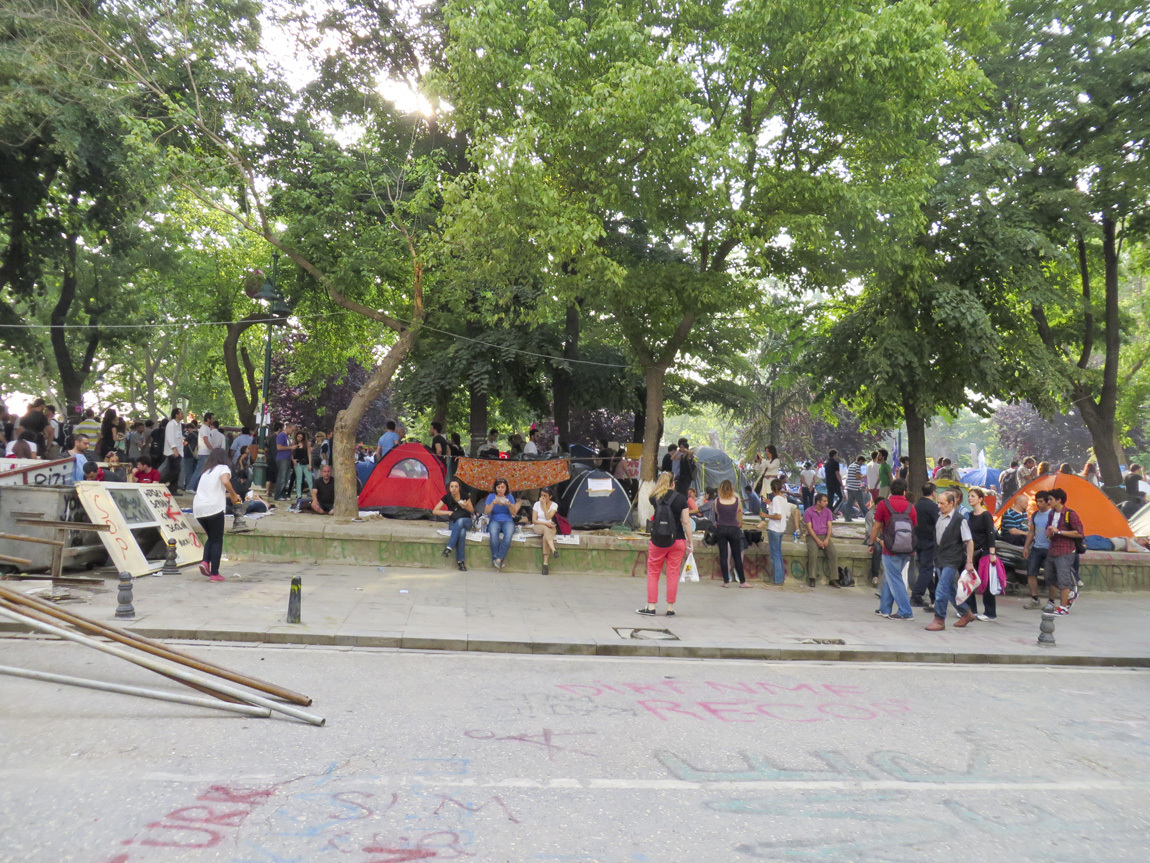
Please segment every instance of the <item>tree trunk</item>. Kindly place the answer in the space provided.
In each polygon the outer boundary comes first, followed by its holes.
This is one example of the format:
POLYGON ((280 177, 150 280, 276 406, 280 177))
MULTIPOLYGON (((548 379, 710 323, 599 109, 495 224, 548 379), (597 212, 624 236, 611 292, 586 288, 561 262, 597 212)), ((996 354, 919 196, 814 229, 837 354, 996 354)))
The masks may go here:
POLYGON ((661 436, 660 432, 663 422, 663 400, 666 366, 650 366, 644 369, 644 377, 646 389, 646 412, 642 454, 641 481, 652 481, 656 478, 659 466, 659 447, 661 436))
MULTIPOLYGON (((1076 389, 1074 401, 1091 436, 1100 474, 1106 487, 1122 488, 1121 456, 1115 446, 1115 413, 1105 414, 1086 391, 1076 389)), ((1118 494, 1118 500, 1125 500, 1125 492, 1118 494)))
POLYGON ((333 513, 337 517, 352 518, 358 515, 357 479, 354 454, 358 427, 367 409, 383 392, 389 384, 398 368, 410 353, 415 343, 416 332, 413 328, 402 332, 381 363, 372 373, 365 384, 355 393, 347 407, 339 412, 334 425, 332 453, 335 478, 335 507, 333 513))
MULTIPOLYGON (((78 282, 78 235, 72 234, 67 237, 67 262, 64 268, 60 295, 50 314, 50 339, 65 405, 65 415, 70 417, 79 416, 83 405, 83 390, 99 342, 98 315, 93 311, 89 316, 89 323, 92 327, 88 332, 83 358, 77 366, 70 351, 66 327, 68 314, 76 297, 78 282)), ((73 344, 80 339, 72 339, 73 344)))
POLYGON ((925 418, 918 414, 917 410, 909 399, 904 401, 904 415, 907 428, 907 454, 910 459, 907 498, 912 501, 921 494, 922 487, 927 480, 927 472, 925 442, 925 418))
MULTIPOLYGON (((260 312, 247 315, 242 320, 227 324, 227 335, 224 340, 223 353, 227 378, 237 409, 240 425, 253 429, 257 426, 256 410, 258 406, 259 393, 254 381, 254 369, 241 367, 241 361, 239 349, 239 339, 246 330, 255 324, 272 320, 266 313, 260 312)), ((245 352, 245 367, 250 367, 250 361, 245 352)))
MULTIPOLYGON (((634 418, 633 435, 634 442, 641 443, 646 439, 646 415, 647 389, 645 386, 636 388, 635 392, 638 404, 641 406, 636 409, 634 418)), ((661 427, 660 429, 660 441, 661 439, 661 427)))
POLYGON ((446 423, 449 405, 450 391, 445 389, 441 389, 436 392, 435 401, 435 409, 432 418, 432 422, 438 422, 442 427, 446 428, 446 423))
POLYGON ((475 458, 478 448, 486 438, 488 433, 488 398, 486 390, 473 386, 470 392, 470 438, 469 455, 475 458))
MULTIPOLYGON (((552 375, 553 397, 553 413, 558 439, 570 443, 570 400, 574 376, 571 369, 555 366, 552 375)), ((580 317, 578 303, 571 303, 566 310, 563 353, 564 360, 578 360, 580 329, 580 317)))

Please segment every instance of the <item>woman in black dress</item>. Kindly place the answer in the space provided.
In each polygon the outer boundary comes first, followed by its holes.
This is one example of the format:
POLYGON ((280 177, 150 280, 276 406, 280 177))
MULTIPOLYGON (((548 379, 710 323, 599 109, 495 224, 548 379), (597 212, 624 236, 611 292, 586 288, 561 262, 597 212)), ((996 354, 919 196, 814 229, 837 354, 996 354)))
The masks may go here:
POLYGON ((733 483, 729 480, 723 480, 720 484, 714 506, 715 512, 715 528, 720 566, 725 588, 731 583, 728 559, 728 552, 733 563, 736 576, 741 587, 749 587, 745 578, 742 549, 742 502, 735 493, 733 483))
MULTIPOLYGON (((968 501, 973 511, 968 521, 974 548, 974 564, 977 571, 981 558, 990 556, 991 578, 996 578, 995 572, 997 558, 995 546, 996 536, 993 516, 985 507, 986 492, 980 488, 971 488, 968 495, 968 501)), ((984 614, 977 613, 977 594, 972 593, 967 603, 979 620, 986 621, 996 620, 996 598, 988 586, 984 595, 984 614)))

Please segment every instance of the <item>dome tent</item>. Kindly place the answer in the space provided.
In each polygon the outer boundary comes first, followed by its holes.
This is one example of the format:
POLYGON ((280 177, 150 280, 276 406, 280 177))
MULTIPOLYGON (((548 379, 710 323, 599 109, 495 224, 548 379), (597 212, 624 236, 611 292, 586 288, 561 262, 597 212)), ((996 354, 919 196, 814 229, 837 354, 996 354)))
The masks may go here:
POLYGON ((565 489, 559 502, 560 513, 566 517, 573 528, 587 530, 608 528, 625 522, 631 510, 631 502, 619 481, 605 472, 597 470, 585 470, 574 475, 565 489))
POLYGON ((698 470, 692 485, 700 494, 708 487, 717 489, 723 480, 730 480, 734 486, 736 495, 741 498, 744 493, 744 487, 748 484, 745 476, 736 463, 721 449, 708 446, 700 446, 695 451, 695 457, 698 470))
POLYGON ((999 518, 1019 495, 1027 495, 1030 502, 1029 511, 1034 512, 1033 496, 1039 491, 1061 488, 1067 493, 1067 506, 1078 514, 1082 521, 1087 536, 1096 535, 1108 538, 1130 537, 1134 535, 1128 522, 1115 505, 1101 490, 1080 476, 1067 474, 1051 474, 1035 479, 1010 498, 996 514, 999 518))
POLYGON ((445 470, 442 462, 422 444, 413 442, 394 446, 375 467, 360 493, 358 505, 360 510, 378 511, 386 516, 400 518, 414 518, 427 517, 430 511, 445 493, 445 470))

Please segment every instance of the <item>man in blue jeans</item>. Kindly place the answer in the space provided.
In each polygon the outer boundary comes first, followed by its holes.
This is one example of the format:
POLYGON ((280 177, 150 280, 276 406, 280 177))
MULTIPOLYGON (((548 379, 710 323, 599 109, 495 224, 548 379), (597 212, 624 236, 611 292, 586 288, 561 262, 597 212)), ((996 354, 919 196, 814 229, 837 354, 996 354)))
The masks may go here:
POLYGON ((884 578, 879 609, 875 612, 880 616, 900 620, 914 619, 902 573, 903 569, 907 567, 914 549, 914 528, 917 523, 917 513, 905 495, 907 482, 900 478, 891 480, 889 497, 878 502, 875 508, 874 523, 867 544, 868 550, 872 549, 879 533, 883 534, 883 554, 884 578), (897 612, 891 612, 897 604, 897 612))
POLYGON ((294 473, 291 462, 292 453, 291 434, 293 430, 290 426, 285 429, 282 422, 276 422, 272 428, 275 432, 274 447, 276 466, 276 479, 275 500, 279 501, 286 500, 294 473))
POLYGON ((1031 517, 1029 529, 1023 550, 1023 557, 1027 562, 1027 577, 1031 598, 1022 608, 1030 610, 1039 609, 1042 604, 1038 597, 1037 579, 1044 567, 1049 553, 1050 541, 1046 530, 1053 524, 1054 512, 1050 506, 1049 494, 1045 491, 1040 491, 1035 495, 1036 511, 1031 517))
POLYGON ((935 593, 934 619, 925 629, 929 631, 941 631, 945 629, 946 614, 950 605, 954 605, 959 615, 956 627, 964 627, 977 618, 968 607, 956 601, 956 594, 958 574, 962 568, 974 574, 972 537, 968 523, 957 508, 960 495, 951 489, 946 489, 941 494, 938 501, 940 513, 936 526, 935 564, 939 569, 939 581, 935 593))

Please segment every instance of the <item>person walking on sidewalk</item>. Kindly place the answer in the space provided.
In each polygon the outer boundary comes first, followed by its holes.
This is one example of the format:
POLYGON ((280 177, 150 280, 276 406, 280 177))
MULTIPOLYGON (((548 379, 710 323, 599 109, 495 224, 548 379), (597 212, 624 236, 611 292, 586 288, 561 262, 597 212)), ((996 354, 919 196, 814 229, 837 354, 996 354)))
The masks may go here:
POLYGON ((868 550, 872 549, 880 531, 883 537, 882 546, 884 579, 879 608, 875 614, 900 620, 914 619, 902 573, 908 565, 914 549, 914 529, 917 519, 916 511, 905 496, 906 480, 895 479, 890 482, 890 496, 878 502, 875 509, 874 525, 868 539, 868 550), (893 605, 897 605, 897 611, 892 614, 893 605))
POLYGON ((735 493, 734 486, 730 480, 723 480, 720 484, 714 505, 715 515, 715 529, 720 568, 725 588, 731 583, 728 552, 741 587, 750 587, 746 582, 743 562, 742 543, 743 508, 742 503, 735 493))
MULTIPOLYGON (((968 501, 972 509, 969 521, 974 551, 974 563, 977 571, 980 561, 985 557, 989 557, 990 578, 998 578, 995 570, 997 566, 996 537, 993 517, 985 506, 986 491, 976 487, 969 490, 968 501)), ((970 610, 981 621, 996 621, 996 598, 988 587, 983 595, 984 613, 978 614, 976 594, 972 593, 969 599, 970 610)))
POLYGON ((857 506, 857 517, 865 519, 867 512, 867 506, 868 496, 866 490, 866 465, 864 456, 860 455, 848 468, 846 482, 847 501, 843 506, 843 512, 846 522, 851 522, 857 506))
POLYGON ((671 473, 665 472, 660 475, 649 501, 654 510, 650 528, 650 537, 647 553, 647 605, 635 610, 639 615, 654 616, 656 612, 660 574, 666 568, 666 586, 667 616, 675 616, 675 604, 681 568, 685 554, 693 553, 692 535, 686 498, 674 489, 674 478, 671 473))
POLYGON ((946 614, 950 605, 954 606, 959 615, 955 627, 964 627, 977 618, 965 604, 956 602, 958 572, 962 569, 974 574, 973 543, 969 525, 957 508, 959 496, 953 489, 945 489, 938 500, 940 512, 936 527, 936 565, 939 569, 939 581, 935 592, 934 620, 924 628, 929 631, 940 631, 945 629, 946 614))
POLYGON ((201 472, 193 501, 193 514, 203 528, 207 536, 204 546, 203 560, 200 565, 201 572, 214 582, 224 581, 218 569, 222 556, 226 505, 229 500, 238 507, 243 501, 230 482, 231 471, 227 449, 217 447, 208 453, 201 472))
POLYGON ((1067 495, 1064 489, 1054 488, 1047 492, 1054 513, 1053 522, 1046 531, 1050 544, 1046 562, 1047 582, 1050 598, 1045 609, 1057 615, 1067 615, 1078 594, 1074 564, 1077 553, 1077 541, 1085 537, 1083 525, 1077 513, 1066 507, 1067 495))
POLYGON ((505 569, 505 559, 510 547, 515 528, 515 521, 520 505, 509 491, 509 485, 507 479, 497 478, 493 484, 493 490, 487 497, 485 503, 485 513, 489 518, 489 540, 492 565, 497 570, 505 569))
MULTIPOLYGON (((1038 597, 1037 577, 1042 573, 1048 556, 1050 541, 1047 530, 1053 523, 1054 513, 1050 506, 1048 491, 1039 491, 1035 495, 1036 512, 1031 516, 1028 533, 1023 549, 1023 557, 1027 562, 1027 580, 1031 598, 1023 607, 1028 610, 1039 609, 1042 605, 1038 597)), ((1051 581, 1048 574, 1046 580, 1051 581)))
POLYGON ((917 576, 913 584, 910 600, 912 606, 933 607, 932 593, 936 568, 935 563, 935 550, 936 546, 935 529, 939 513, 939 507, 936 500, 937 488, 933 482, 926 482, 922 488, 922 494, 914 503, 916 514, 916 552, 917 576))
POLYGON ((828 581, 833 587, 841 587, 839 570, 837 564, 837 553, 833 539, 833 512, 830 508, 828 495, 819 492, 814 498, 813 506, 803 513, 803 529, 806 537, 808 586, 813 587, 817 584, 817 565, 820 557, 826 561, 828 581))
POLYGON ((184 414, 182 409, 176 408, 171 413, 170 418, 164 427, 164 442, 163 446, 164 466, 162 473, 166 476, 167 485, 171 495, 175 497, 181 480, 183 452, 183 438, 182 421, 184 414))
POLYGON ((467 530, 473 526, 474 506, 469 497, 463 494, 459 480, 453 479, 448 484, 447 492, 436 504, 432 512, 436 515, 448 515, 450 534, 447 544, 442 553, 444 557, 448 557, 454 548, 458 571, 467 571, 465 560, 466 540, 467 530))

